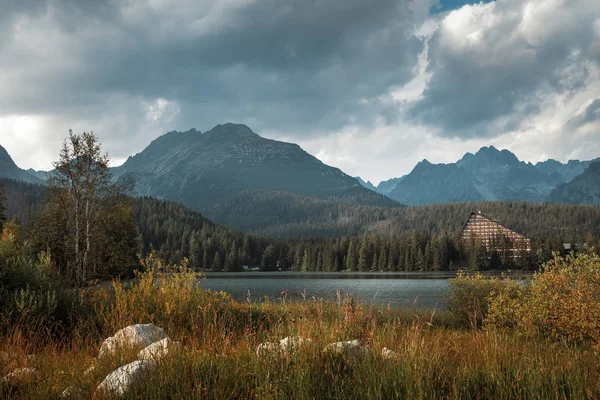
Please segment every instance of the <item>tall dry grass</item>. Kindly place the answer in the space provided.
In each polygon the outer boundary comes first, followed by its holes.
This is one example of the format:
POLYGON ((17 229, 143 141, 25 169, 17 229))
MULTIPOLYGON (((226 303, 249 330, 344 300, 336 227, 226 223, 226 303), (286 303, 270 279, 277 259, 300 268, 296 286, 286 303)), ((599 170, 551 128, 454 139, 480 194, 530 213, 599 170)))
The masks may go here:
POLYGON ((200 277, 182 266, 172 269, 160 265, 154 260, 151 267, 128 283, 114 282, 112 286, 88 291, 77 325, 64 340, 42 332, 34 339, 22 333, 31 331, 31 327, 4 326, 0 343, 0 351, 8 352, 9 358, 0 364, 0 376, 17 367, 31 366, 39 372, 38 379, 15 388, 4 384, 0 389, 0 398, 57 399, 65 389, 72 386, 82 398, 94 398, 97 385, 113 369, 135 358, 135 354, 124 352, 105 360, 95 360, 101 341, 117 330, 134 323, 152 323, 163 328, 171 338, 182 343, 182 349, 160 363, 156 371, 127 394, 126 398, 163 399, 195 398, 216 399, 313 399, 317 398, 388 399, 485 399, 600 398, 600 356, 593 346, 585 342, 575 343, 536 336, 522 335, 512 330, 455 328, 447 312, 396 310, 385 307, 374 307, 351 301, 329 302, 315 299, 292 303, 281 299, 256 304, 235 302, 227 295, 203 290, 200 277), (275 355, 259 359, 254 351, 263 341, 277 341, 287 336, 302 336, 312 338, 313 342, 290 356, 275 355), (323 347, 332 341, 359 339, 372 350, 362 362, 350 362, 342 357, 322 352, 323 347), (388 362, 380 356, 383 347, 394 350, 397 356, 388 362), (84 373, 92 364, 97 366, 91 373, 84 373))

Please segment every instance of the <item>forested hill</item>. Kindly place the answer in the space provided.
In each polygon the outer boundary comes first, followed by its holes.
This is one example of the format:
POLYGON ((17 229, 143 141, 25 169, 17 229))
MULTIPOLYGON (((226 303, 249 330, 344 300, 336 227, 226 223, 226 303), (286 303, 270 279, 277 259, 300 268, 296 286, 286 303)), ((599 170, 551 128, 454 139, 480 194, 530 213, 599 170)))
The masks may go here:
MULTIPOLYGON (((571 205, 544 203, 514 202, 474 202, 392 208, 351 205, 325 199, 317 199, 277 192, 252 191, 248 190, 233 198, 224 198, 218 211, 226 222, 233 221, 242 210, 247 213, 247 224, 242 231, 265 237, 285 238, 302 237, 327 237, 360 236, 373 233, 379 236, 388 236, 408 231, 417 231, 438 233, 449 232, 457 235, 471 211, 478 211, 527 236, 555 236, 571 242, 590 233, 600 238, 600 205, 571 205), (296 217, 292 211, 299 208, 312 216, 309 220, 296 217), (252 202, 252 207, 238 207, 239 203, 252 202), (267 220, 261 220, 268 211, 270 215, 267 220), (295 201, 299 204, 289 204, 295 201)), ((17 181, 0 179, 0 183, 5 186, 8 217, 16 216, 26 223, 29 215, 41 211, 44 206, 44 187, 17 181)), ((174 203, 160 210, 162 220, 175 217, 172 213, 188 216, 178 221, 179 225, 204 223, 208 220, 199 214, 174 203)), ((133 199, 135 207, 149 201, 148 199, 133 199)))
POLYGON ((511 264, 511 260, 503 260, 501 265, 534 269, 551 256, 552 251, 562 251, 562 241, 595 245, 600 235, 600 206, 533 205, 526 203, 486 203, 404 208, 403 214, 383 223, 371 224, 379 234, 331 238, 269 239, 243 233, 214 224, 200 215, 176 203, 160 201, 152 198, 138 198, 133 201, 136 217, 147 251, 152 247, 158 250, 164 259, 174 262, 188 256, 194 268, 238 270, 240 265, 259 266, 267 271, 278 268, 302 271, 390 271, 449 270, 459 268, 483 269, 492 266, 485 263, 457 241, 457 234, 464 222, 463 212, 477 206, 485 207, 495 216, 502 216, 529 234, 533 241, 534 251, 517 265, 511 264), (545 223, 549 228, 555 225, 556 229, 544 229, 545 223))
MULTIPOLYGON (((435 205, 390 209, 373 207, 353 208, 351 212, 338 205, 338 212, 348 220, 343 234, 335 236, 332 228, 330 238, 310 238, 310 232, 321 231, 311 225, 325 225, 319 218, 319 205, 311 203, 314 199, 307 200, 316 214, 315 219, 306 223, 286 226, 286 232, 293 227, 301 238, 273 238, 245 233, 213 223, 201 215, 177 203, 143 197, 131 199, 145 254, 153 248, 168 262, 178 262, 186 256, 194 268, 237 270, 243 265, 260 266, 265 269, 322 270, 409 270, 452 269, 460 267, 485 268, 485 265, 472 266, 471 257, 457 241, 457 234, 471 211, 477 210, 532 238, 535 251, 526 261, 529 268, 549 258, 551 250, 560 250, 563 242, 596 244, 600 234, 600 206, 576 206, 553 204, 533 204, 525 202, 493 202, 435 205)), ((26 226, 32 227, 30 215, 43 209, 43 187, 8 180, 0 182, 6 186, 8 218, 17 215, 26 226)), ((324 214, 328 208, 324 207, 320 212, 324 214)))

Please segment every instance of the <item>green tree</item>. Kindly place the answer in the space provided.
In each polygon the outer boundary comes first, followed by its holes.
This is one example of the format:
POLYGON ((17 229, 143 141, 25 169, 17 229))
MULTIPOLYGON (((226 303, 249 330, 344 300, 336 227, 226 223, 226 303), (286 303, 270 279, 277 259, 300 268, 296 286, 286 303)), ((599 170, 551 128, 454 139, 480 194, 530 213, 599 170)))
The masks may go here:
POLYGON ((123 195, 130 186, 129 182, 112 183, 108 155, 102 153, 100 144, 95 134, 84 132, 81 136, 69 131, 69 140, 64 142, 58 161, 54 163, 55 170, 49 175, 47 192, 48 196, 48 203, 40 229, 45 240, 40 244, 51 248, 52 257, 61 257, 59 261, 66 264, 65 272, 73 277, 78 288, 82 287, 88 279, 92 278, 94 272, 98 272, 98 266, 108 263, 111 267, 123 262, 128 266, 135 261, 137 231, 129 199, 123 195), (125 247, 132 246, 131 252, 125 247))
POLYGON ((370 246, 368 242, 367 237, 364 237, 361 243, 360 250, 359 248, 358 269, 360 271, 368 271, 371 266, 370 260, 371 256, 370 251, 370 246))
POLYGON ((358 266, 357 262, 356 251, 356 246, 355 241, 354 239, 350 239, 347 253, 346 257, 345 268, 349 271, 356 271, 358 266))
POLYGON ((211 266, 211 270, 214 271, 221 271, 222 267, 222 263, 220 255, 221 254, 217 251, 214 256, 213 261, 211 266))
POLYGON ((273 245, 268 245, 262 255, 261 262, 261 269, 267 271, 273 271, 277 269, 278 253, 273 245))

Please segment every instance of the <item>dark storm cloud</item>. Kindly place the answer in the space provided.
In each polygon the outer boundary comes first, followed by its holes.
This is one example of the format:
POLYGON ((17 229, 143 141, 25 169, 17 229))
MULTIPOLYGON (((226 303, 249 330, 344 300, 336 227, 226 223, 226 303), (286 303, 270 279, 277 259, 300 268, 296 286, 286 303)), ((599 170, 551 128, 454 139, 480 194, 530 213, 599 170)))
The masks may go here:
POLYGON ((9 67, 8 95, 0 96, 0 107, 3 113, 57 113, 77 115, 88 112, 84 106, 99 104, 110 94, 119 93, 148 100, 161 97, 180 103, 182 121, 190 125, 202 124, 206 126, 226 121, 253 118, 262 126, 274 129, 301 131, 321 122, 320 128, 340 128, 351 118, 372 120, 381 112, 393 116, 395 111, 372 100, 370 107, 360 102, 364 98, 375 98, 385 93, 390 86, 401 84, 411 78, 411 69, 423 43, 410 35, 415 25, 427 18, 427 6, 415 6, 408 1, 382 0, 374 4, 360 0, 317 1, 260 1, 180 2, 175 5, 160 2, 122 1, 70 1, 28 2, 14 9, 14 17, 3 22, 9 38, 0 55, 9 67))
POLYGON ((586 107, 584 111, 573 118, 566 123, 566 129, 573 130, 594 122, 600 121, 600 98, 596 98, 586 107))
POLYGON ((540 112, 547 94, 564 95, 586 86, 590 75, 585 63, 599 54, 593 45, 600 41, 594 31, 594 23, 600 11, 596 1, 561 2, 551 7, 548 1, 531 0, 524 2, 520 0, 507 0, 487 4, 479 4, 458 10, 447 16, 429 43, 429 71, 432 77, 421 99, 410 108, 410 115, 417 121, 439 127, 442 135, 461 137, 496 136, 518 128, 521 121, 528 116, 540 112))

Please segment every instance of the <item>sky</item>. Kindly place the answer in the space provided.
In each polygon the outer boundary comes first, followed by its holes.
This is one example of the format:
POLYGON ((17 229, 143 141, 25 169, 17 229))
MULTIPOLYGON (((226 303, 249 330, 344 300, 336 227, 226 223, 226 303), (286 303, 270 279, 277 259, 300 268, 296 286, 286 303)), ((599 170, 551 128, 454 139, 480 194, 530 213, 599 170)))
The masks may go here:
POLYGON ((435 163, 457 161, 463 154, 490 145, 511 150, 522 160, 533 162, 553 158, 562 161, 600 157, 600 0, 501 0, 482 2, 423 0, 165 0, 0 0, 0 142, 20 167, 49 170, 69 129, 95 132, 116 166, 143 149, 155 138, 171 130, 207 129, 224 122, 244 123, 263 137, 294 142, 326 163, 375 183, 408 173, 423 158, 435 163))

